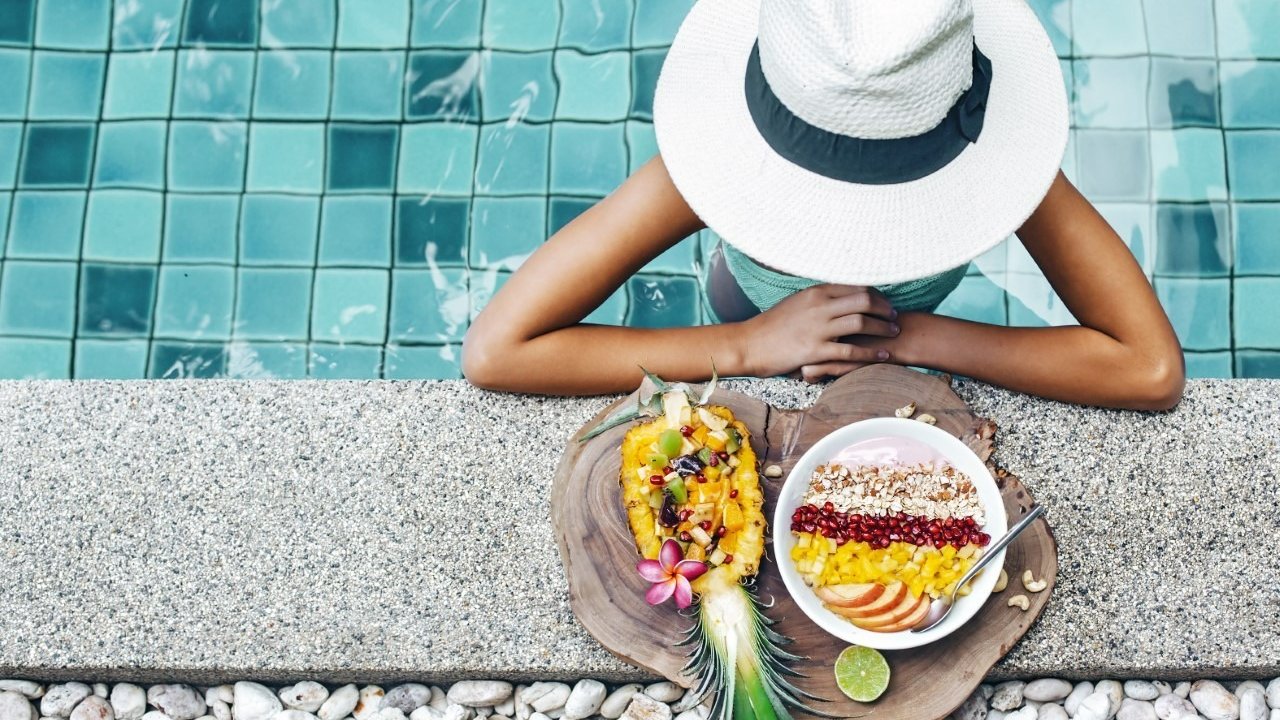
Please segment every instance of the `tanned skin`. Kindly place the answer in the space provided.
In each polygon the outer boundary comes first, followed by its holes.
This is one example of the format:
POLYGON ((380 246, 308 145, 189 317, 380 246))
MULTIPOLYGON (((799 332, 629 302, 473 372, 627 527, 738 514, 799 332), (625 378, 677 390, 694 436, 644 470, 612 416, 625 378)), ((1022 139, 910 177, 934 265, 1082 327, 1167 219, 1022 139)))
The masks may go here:
POLYGON ((640 365, 665 378, 692 381, 708 379, 713 357, 720 375, 764 377, 789 374, 813 381, 841 375, 869 363, 884 362, 932 368, 1056 400, 1090 405, 1149 410, 1171 409, 1181 398, 1185 375, 1181 347, 1167 317, 1132 253, 1097 211, 1060 172, 1042 203, 1016 234, 1080 326, 1020 328, 981 324, 928 313, 896 312, 874 288, 823 284, 792 296, 748 321, 702 327, 647 329, 582 324, 582 320, 650 260, 704 226, 671 182, 661 157, 656 157, 631 176, 619 189, 574 220, 533 253, 474 321, 464 341, 463 372, 474 385, 495 390, 571 395, 629 392, 641 381, 640 365))

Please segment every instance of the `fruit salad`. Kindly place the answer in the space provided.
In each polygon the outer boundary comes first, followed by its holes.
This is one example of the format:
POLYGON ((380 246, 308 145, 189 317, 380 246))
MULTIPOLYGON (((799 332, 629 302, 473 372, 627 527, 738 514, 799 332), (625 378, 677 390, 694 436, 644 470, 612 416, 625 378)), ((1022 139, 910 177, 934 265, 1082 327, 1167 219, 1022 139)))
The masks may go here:
MULTIPOLYGON (((972 481, 926 445, 902 438, 877 438, 853 445, 827 464, 815 469, 801 504, 791 516, 791 530, 797 541, 790 554, 800 575, 828 609, 864 630, 894 632, 910 629, 926 617, 932 599, 950 593, 992 540, 984 530, 984 512, 972 481)), ((968 595, 968 584, 958 594, 968 595)))

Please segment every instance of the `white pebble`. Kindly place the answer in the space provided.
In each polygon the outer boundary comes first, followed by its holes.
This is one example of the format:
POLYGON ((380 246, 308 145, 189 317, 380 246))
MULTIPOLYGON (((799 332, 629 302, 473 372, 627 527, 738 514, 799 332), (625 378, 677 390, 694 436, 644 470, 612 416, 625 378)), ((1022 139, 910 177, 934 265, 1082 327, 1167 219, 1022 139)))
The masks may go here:
POLYGON ((1238 697, 1240 701, 1239 714, 1240 720, 1267 720, 1268 712, 1264 691, 1259 688, 1250 687, 1238 697))
POLYGON ((395 687, 386 693, 381 702, 381 708, 396 708, 403 712, 406 716, 414 710, 429 703, 431 696, 430 686, 414 683, 407 683, 395 687))
MULTIPOLYGON (((955 720, 990 720, 992 711, 988 710, 986 696, 980 686, 964 702, 954 715, 955 720)), ((1002 716, 1004 711, 994 711, 999 712, 1002 716)))
POLYGON ((1038 720, 1068 720, 1069 716, 1063 706, 1052 703, 1047 703, 1040 706, 1037 716, 1038 720))
POLYGON ((1102 693, 1106 695, 1109 703, 1108 710, 1108 718, 1114 717, 1118 712, 1124 697, 1124 692, 1123 687, 1120 682, 1113 680, 1103 680, 1095 685, 1095 693, 1102 693))
POLYGON ((584 720, 594 714, 600 707, 607 694, 607 689, 604 684, 592 679, 583 679, 574 686, 564 706, 564 712, 563 719, 568 720, 584 720))
POLYGON ((174 720, 193 720, 205 714, 207 706, 202 695, 196 692, 191 686, 184 684, 161 684, 151 686, 147 691, 147 700, 150 705, 164 712, 174 720))
POLYGON ((317 713, 320 720, 341 720, 351 714, 359 700, 359 690, 355 684, 347 684, 336 689, 324 701, 319 708, 317 713))
POLYGON ((534 712, 530 716, 529 720, 552 720, 549 716, 539 713, 534 712))
POLYGON ((141 720, 172 720, 166 714, 160 711, 149 711, 143 715, 141 720))
POLYGON ((608 695, 599 710, 599 714, 607 720, 615 720, 623 714, 634 695, 642 690, 642 685, 635 683, 621 686, 608 695))
POLYGON ((571 689, 567 684, 556 682, 539 682, 530 686, 524 693, 524 701, 528 703, 534 711, 551 716, 552 711, 562 708, 570 695, 571 689))
POLYGON ((700 717, 696 711, 691 709, 682 712, 675 716, 674 720, 700 720, 700 717))
POLYGON ((1259 682, 1255 680, 1245 680, 1236 685, 1235 687, 1231 688, 1233 693, 1239 698, 1242 698, 1244 693, 1251 689, 1255 689, 1265 694, 1265 687, 1259 682))
POLYGON ((425 705, 413 711, 409 717, 409 720, 443 720, 444 713, 429 705, 425 705))
POLYGON ((515 712, 515 700, 514 691, 504 700, 494 706, 494 710, 495 714, 510 718, 514 716, 515 712))
POLYGON ((1280 676, 1270 681, 1267 685, 1265 691, 1265 698, 1270 708, 1275 709, 1280 709, 1280 676))
POLYGON ((1074 717, 1081 703, 1086 698, 1094 692, 1094 686, 1092 682, 1084 681, 1075 685, 1072 691, 1064 701, 1064 707, 1069 716, 1074 717))
POLYGON ((1192 684, 1190 692, 1190 699, 1199 712, 1210 720, 1236 720, 1239 716, 1239 699, 1219 683, 1211 680, 1201 680, 1192 684))
POLYGON ((316 720, 316 716, 307 712, 291 708, 289 709, 284 709, 274 715, 271 720, 316 720))
MULTIPOLYGON (((379 709, 373 716, 374 720, 407 720, 407 716, 399 707, 388 706, 379 709)), ((306 720, 304 717, 290 720, 306 720)))
POLYGON ((512 697, 514 689, 511 683, 502 681, 463 681, 452 684, 446 695, 447 701, 473 707, 493 707, 512 697))
POLYGON ((1072 716, 1074 720, 1106 720, 1110 717, 1109 710, 1110 700, 1107 693, 1095 691, 1081 702, 1076 713, 1072 716))
POLYGON ((140 720, 146 710, 146 694, 140 686, 129 683, 118 683, 112 688, 109 698, 114 713, 117 720, 140 720))
POLYGON ((299 710, 312 714, 316 713, 328 697, 329 691, 322 685, 312 681, 304 681, 283 688, 279 691, 278 695, 286 708, 299 710))
POLYGON ((1160 693, 1159 689, 1152 683, 1144 680, 1129 680, 1123 683, 1123 691, 1126 697, 1138 700, 1150 701, 1159 697, 1160 693))
POLYGON ((1280 720, 1280 708, 1271 709, 1269 719, 1267 720, 1280 720))
POLYGON ((1023 698, 1038 702, 1056 702, 1064 699, 1072 692, 1072 685, 1065 680, 1053 678, 1036 679, 1028 684, 1023 688, 1023 698))
POLYGON ((988 683, 983 683, 979 685, 978 692, 980 692, 984 700, 989 700, 994 692, 994 686, 988 683))
POLYGON ((1178 683, 1172 693, 1184 699, 1189 697, 1191 686, 1190 682, 1183 681, 1178 683))
POLYGON ((51 685, 41 700, 39 713, 43 716, 69 717, 73 709, 78 703, 92 694, 92 688, 84 683, 76 682, 51 685))
POLYGON ((1188 700, 1175 694, 1161 695, 1155 702, 1154 707, 1157 717, 1161 720, 1176 720, 1188 715, 1195 716, 1196 712, 1194 705, 1188 700))
POLYGON ((115 720, 113 711, 109 702, 105 699, 96 695, 91 695, 79 703, 71 714, 71 720, 115 720))
POLYGON ((98 682, 92 685, 93 694, 98 697, 103 699, 107 699, 109 695, 109 688, 107 684, 98 682))
POLYGON ((358 720, 367 720, 373 717, 381 707, 382 700, 386 693, 380 686, 370 685, 360 689, 356 706, 352 709, 352 715, 358 720))
POLYGON ((234 720, 268 720, 283 709, 279 700, 271 690, 258 683, 244 681, 235 683, 232 708, 234 720))
POLYGON ((214 701, 219 701, 229 706, 234 702, 234 685, 228 684, 223 684, 208 688, 205 693, 206 704, 213 708, 214 701))
POLYGON ((671 710, 667 704, 657 700, 643 692, 634 695, 621 717, 621 720, 671 720, 672 716, 671 710))
POLYGON ((1172 687, 1166 682, 1157 680, 1153 680, 1152 684, 1160 695, 1168 694, 1172 692, 1172 687))
POLYGON ((994 691, 989 701, 990 706, 994 709, 1006 711, 1011 711, 1021 706, 1023 702, 1025 683, 1018 681, 1011 681, 1001 683, 995 686, 994 691))
POLYGON ((669 681, 664 681, 649 685, 644 689, 644 693, 650 697, 660 702, 669 703, 677 701, 683 694, 683 689, 674 683, 669 681))
POLYGON ((1136 699, 1127 696, 1122 702, 1121 706, 1117 715, 1117 720, 1157 720, 1157 716, 1155 712, 1154 707, 1149 701, 1136 699))
POLYGON ((26 698, 30 700, 38 699, 44 695, 46 686, 29 680, 11 679, 0 679, 0 691, 12 691, 22 695, 26 698))
POLYGON ((979 717, 984 717, 988 720, 1006 720, 1009 714, 1007 712, 1000 710, 987 710, 985 715, 977 716, 971 716, 971 720, 978 720, 979 717))
POLYGON ((24 694, 11 690, 0 691, 0 720, 36 720, 37 715, 34 707, 24 694))
POLYGON ((1037 720, 1038 714, 1036 708, 1026 707, 1025 706, 1006 715, 1006 720, 1037 720))
POLYGON ((212 717, 216 720, 232 720, 232 714, 230 705, 216 698, 210 708, 212 717))
POLYGON ((442 716, 443 720, 470 720, 473 714, 471 709, 456 703, 450 703, 446 708, 442 716))

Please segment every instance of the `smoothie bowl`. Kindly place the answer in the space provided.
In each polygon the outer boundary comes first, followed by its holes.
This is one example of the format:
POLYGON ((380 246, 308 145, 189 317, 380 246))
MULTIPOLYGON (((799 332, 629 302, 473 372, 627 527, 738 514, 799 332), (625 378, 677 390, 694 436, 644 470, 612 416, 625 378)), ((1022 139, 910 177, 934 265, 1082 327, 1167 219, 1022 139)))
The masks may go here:
POLYGON ((773 524, 774 550, 784 583, 803 611, 824 630, 848 642, 881 649, 904 649, 936 641, 963 626, 987 600, 1000 574, 1003 556, 994 558, 961 592, 947 620, 923 632, 911 632, 926 616, 934 598, 950 594, 961 577, 1007 529, 1007 517, 998 488, 982 460, 953 435, 923 422, 896 418, 875 418, 854 423, 832 432, 809 449, 794 466, 780 491, 773 524))

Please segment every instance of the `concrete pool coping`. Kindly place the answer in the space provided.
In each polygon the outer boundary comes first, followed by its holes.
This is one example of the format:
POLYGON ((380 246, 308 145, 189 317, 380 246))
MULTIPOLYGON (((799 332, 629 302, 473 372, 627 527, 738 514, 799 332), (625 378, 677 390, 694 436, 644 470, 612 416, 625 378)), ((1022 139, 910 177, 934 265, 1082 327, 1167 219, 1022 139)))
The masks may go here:
MULTIPOLYGON (((582 630, 569 610, 557 548, 548 519, 549 482, 566 438, 609 401, 605 398, 561 399, 485 393, 459 381, 383 382, 228 381, 62 382, 0 382, 0 676, 211 683, 230 679, 364 681, 420 679, 442 682, 465 677, 639 679, 649 677, 609 655, 582 630)), ((956 383, 961 396, 1000 425, 995 456, 1048 506, 1059 544, 1061 569, 1056 597, 1037 625, 994 671, 994 676, 1271 678, 1280 672, 1280 552, 1280 484, 1280 380, 1197 380, 1173 413, 1147 414, 1082 408, 1040 400, 970 382, 956 383)), ((790 380, 732 382, 732 386, 783 407, 803 407, 818 390, 790 380)))

